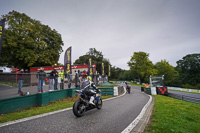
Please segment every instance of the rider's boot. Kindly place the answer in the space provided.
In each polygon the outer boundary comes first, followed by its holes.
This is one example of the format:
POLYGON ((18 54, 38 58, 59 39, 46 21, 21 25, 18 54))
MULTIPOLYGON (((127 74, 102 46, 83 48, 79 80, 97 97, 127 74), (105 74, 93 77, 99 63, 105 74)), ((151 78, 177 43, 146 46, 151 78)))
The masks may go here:
POLYGON ((95 105, 93 101, 94 101, 94 96, 91 96, 90 99, 89 104, 95 105))

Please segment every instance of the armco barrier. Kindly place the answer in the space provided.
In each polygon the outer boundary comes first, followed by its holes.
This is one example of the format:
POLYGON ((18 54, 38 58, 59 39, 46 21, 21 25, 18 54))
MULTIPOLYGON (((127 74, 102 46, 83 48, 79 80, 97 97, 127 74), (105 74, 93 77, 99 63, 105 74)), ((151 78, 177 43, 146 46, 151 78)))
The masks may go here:
POLYGON ((151 95, 151 88, 145 88, 145 92, 150 95, 151 95))
POLYGON ((99 90, 101 90, 102 95, 107 95, 114 96, 114 91, 113 87, 98 87, 99 90))
POLYGON ((42 103, 40 102, 39 102, 37 93, 36 95, 31 95, 19 97, 10 98, 6 99, 0 100, 0 114, 2 114, 14 112, 20 110, 26 109, 31 107, 38 106, 38 104, 42 103))
POLYGON ((52 102, 69 97, 75 96, 75 94, 74 90, 78 89, 79 88, 76 88, 72 89, 68 89, 56 91, 40 93, 32 95, 29 95, 17 97, 11 98, 0 100, 0 114, 15 112, 19 110, 21 110, 36 106, 43 106, 47 105, 51 102, 52 102))
POLYGON ((186 101, 200 104, 200 98, 192 97, 179 94, 168 93, 168 96, 174 98, 186 101))
MULTIPOLYGON (((67 97, 71 97, 75 96, 75 90, 81 89, 79 88, 73 88, 71 89, 67 89, 55 91, 50 92, 38 93, 38 94, 22 96, 5 99, 0 100, 0 114, 2 114, 14 112, 21 110, 22 110, 37 106, 45 106, 49 104, 51 102, 57 101, 58 100, 63 99, 67 97)), ((98 88, 102 91, 102 95, 109 95, 113 96, 114 92, 113 94, 114 90, 113 87, 100 87, 98 88)))

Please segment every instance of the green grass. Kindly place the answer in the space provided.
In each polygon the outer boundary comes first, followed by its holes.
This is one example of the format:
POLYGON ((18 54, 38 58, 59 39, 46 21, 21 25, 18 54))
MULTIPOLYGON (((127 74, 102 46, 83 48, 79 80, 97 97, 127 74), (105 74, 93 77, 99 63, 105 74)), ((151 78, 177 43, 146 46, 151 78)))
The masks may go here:
POLYGON ((182 91, 169 89, 167 90, 172 91, 182 92, 195 94, 199 94, 200 96, 200 93, 192 92, 182 91))
POLYGON ((138 84, 136 84, 132 82, 130 82, 130 85, 134 86, 143 87, 144 87, 144 85, 138 84))
POLYGON ((164 96, 158 95, 156 96, 155 97, 155 102, 153 112, 149 123, 145 130, 145 133, 196 133, 200 132, 200 104, 192 103, 164 96))
POLYGON ((14 82, 4 82, 0 81, 0 84, 5 85, 16 87, 18 86, 18 83, 14 82))
MULTIPOLYGON (((20 119, 28 117, 37 115, 46 113, 58 110, 67 108, 72 107, 75 101, 79 99, 79 96, 76 96, 72 98, 68 98, 54 102, 46 106, 40 107, 35 107, 25 110, 17 112, 6 114, 1 114, 0 117, 0 123, 2 123, 6 122, 20 119)), ((113 96, 103 96, 100 98, 105 99, 110 98, 113 96)))

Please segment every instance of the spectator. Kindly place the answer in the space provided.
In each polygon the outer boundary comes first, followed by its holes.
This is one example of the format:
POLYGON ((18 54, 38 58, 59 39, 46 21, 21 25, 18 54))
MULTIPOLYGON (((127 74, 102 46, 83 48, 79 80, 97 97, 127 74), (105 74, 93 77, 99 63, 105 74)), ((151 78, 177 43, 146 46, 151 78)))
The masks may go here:
POLYGON ((96 76, 96 83, 98 86, 99 80, 99 72, 96 76))
POLYGON ((79 69, 78 72, 79 77, 81 77, 81 73, 79 69))
POLYGON ((54 79, 53 74, 53 70, 52 70, 49 76, 49 91, 53 91, 53 81, 54 79))
POLYGON ((75 87, 78 87, 78 83, 79 75, 77 71, 75 69, 75 87))
POLYGON ((79 71, 81 70, 78 70, 79 82, 80 84, 81 82, 81 78, 82 80, 81 74, 83 74, 79 71))
POLYGON ((54 90, 58 90, 57 86, 58 82, 58 73, 55 67, 53 71, 52 74, 53 72, 54 84, 54 90))
POLYGON ((21 69, 19 74, 18 75, 18 94, 21 94, 22 90, 21 92, 21 89, 23 85, 24 79, 23 81, 24 77, 23 79, 24 74, 23 76, 24 72, 24 71, 25 70, 21 69))
POLYGON ((87 76, 87 72, 84 70, 81 75, 82 75, 82 80, 84 81, 85 80, 87 76))
POLYGON ((38 71, 36 76, 38 80, 38 93, 44 92, 43 91, 43 84, 45 80, 46 76, 46 74, 43 70, 45 69, 42 67, 41 66, 39 71, 38 71))
POLYGON ((61 70, 58 74, 59 77, 61 78, 60 89, 64 89, 64 72, 61 70))
POLYGON ((69 73, 68 75, 67 73, 68 84, 68 88, 71 88, 72 76, 73 75, 69 73))

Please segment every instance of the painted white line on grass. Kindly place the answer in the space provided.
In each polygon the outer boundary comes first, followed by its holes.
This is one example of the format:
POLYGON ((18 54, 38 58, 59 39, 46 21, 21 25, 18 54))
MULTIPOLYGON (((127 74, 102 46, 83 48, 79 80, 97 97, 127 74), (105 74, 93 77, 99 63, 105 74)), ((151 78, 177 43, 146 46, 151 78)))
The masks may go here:
POLYGON ((139 115, 130 123, 128 127, 124 129, 121 133, 130 133, 135 126, 136 126, 143 116, 146 110, 150 104, 152 100, 152 96, 148 95, 150 98, 146 105, 145 105, 139 115))
MULTIPOLYGON (((39 118, 46 116, 51 115, 62 112, 69 110, 70 110, 73 108, 71 107, 69 108, 64 109, 51 112, 43 114, 38 115, 25 118, 17 120, 4 123, 0 124, 0 128, 6 126, 19 123, 22 122, 23 122, 39 118)), ((121 95, 116 97, 110 98, 109 98, 102 101, 106 101, 121 97, 125 95, 126 94, 126 90, 124 89, 125 92, 121 95)))

